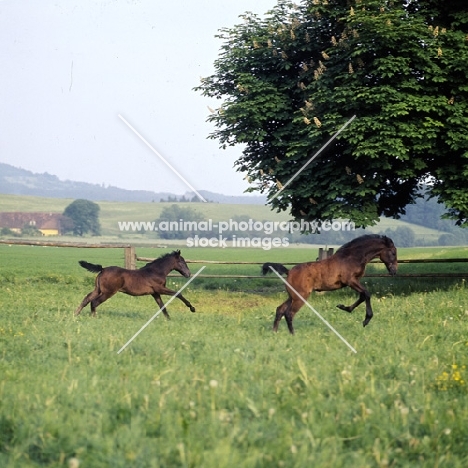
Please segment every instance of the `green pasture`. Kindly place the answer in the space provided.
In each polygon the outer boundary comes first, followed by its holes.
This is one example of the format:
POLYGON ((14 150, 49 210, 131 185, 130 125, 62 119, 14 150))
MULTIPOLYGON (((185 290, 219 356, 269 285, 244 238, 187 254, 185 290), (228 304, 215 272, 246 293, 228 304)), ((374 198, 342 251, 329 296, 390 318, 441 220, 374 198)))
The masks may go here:
MULTIPOLYGON (((172 203, 160 203, 108 202, 97 202, 100 207, 100 221, 102 229, 102 235, 99 239, 100 242, 127 241, 134 243, 153 243, 158 242, 165 245, 171 245, 168 241, 155 239, 154 234, 144 234, 127 231, 120 231, 118 222, 151 222, 159 217, 164 208, 168 207, 172 203)), ((265 221, 287 221, 291 218, 286 212, 276 213, 266 206, 261 205, 204 203, 178 203, 179 206, 196 210, 206 219, 211 219, 215 223, 222 221, 227 221, 238 216, 249 216, 252 220, 265 221)), ((62 213, 73 200, 30 196, 0 194, 0 211, 43 212, 49 212, 62 213)), ((378 225, 365 229, 370 233, 377 233, 403 226, 411 228, 417 238, 429 242, 437 240, 443 232, 393 219, 382 218, 378 225)), ((79 241, 94 242, 96 238, 80 238, 79 241)), ((60 236, 60 240, 72 240, 60 236)), ((321 241, 318 235, 317 242, 321 241)))
MULTIPOLYGON (((78 260, 85 259, 94 263, 123 265, 123 249, 82 249, 0 245, 0 467, 159 467, 256 467, 468 467, 468 369, 468 298, 464 279, 364 278, 372 295, 374 319, 363 329, 364 307, 347 314, 334 305, 353 302, 357 296, 350 289, 312 295, 309 302, 358 352, 354 353, 305 306, 295 318, 296 335, 290 336, 284 322, 276 335, 271 330, 275 308, 286 298, 280 279, 224 279, 196 278, 183 292, 198 310, 193 314, 176 298, 168 307, 172 321, 159 316, 118 355, 119 351, 158 310, 151 297, 136 298, 118 294, 99 307, 97 319, 89 316, 89 307, 78 317, 73 316, 74 309, 93 286, 95 276, 79 267, 78 260)), ((316 248, 260 249, 181 249, 185 258, 196 260, 266 261, 297 262, 315 259, 316 248)), ((468 258, 468 248, 399 249, 399 258, 468 258)), ((204 274, 258 274, 259 265, 207 265, 204 274)), ((463 264, 402 265, 400 271, 422 268, 426 271, 467 271, 463 264)), ((137 255, 154 258, 169 250, 137 248, 137 255)), ((168 285, 178 290, 188 280, 171 276, 168 285)), ((369 265, 369 271, 381 271, 381 265, 369 265)), ((193 274, 202 265, 189 264, 193 274)))

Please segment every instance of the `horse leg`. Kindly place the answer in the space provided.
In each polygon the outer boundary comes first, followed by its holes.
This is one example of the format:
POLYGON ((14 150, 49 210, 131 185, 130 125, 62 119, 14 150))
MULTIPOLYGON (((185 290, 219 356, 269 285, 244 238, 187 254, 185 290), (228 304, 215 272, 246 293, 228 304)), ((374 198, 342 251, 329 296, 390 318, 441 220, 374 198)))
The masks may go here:
POLYGON ((363 302, 364 302, 366 298, 365 293, 360 293, 359 299, 356 302, 349 306, 346 306, 342 304, 337 305, 336 307, 342 310, 346 311, 350 313, 358 306, 363 302))
POLYGON ((293 321, 293 316, 291 313, 291 309, 289 306, 288 308, 285 312, 284 316, 290 333, 293 334, 294 334, 293 321))
POLYGON ((191 312, 195 312, 196 310, 195 309, 189 301, 181 294, 177 294, 178 293, 165 287, 163 287, 158 290, 159 295, 160 294, 168 295, 172 296, 177 295, 178 298, 188 307, 189 307, 191 312))
POLYGON ((349 286, 360 294, 359 299, 355 303, 350 306, 345 306, 341 304, 337 306, 340 309, 346 311, 350 313, 359 305, 364 302, 366 303, 366 314, 365 319, 363 322, 364 327, 369 323, 373 316, 373 313, 370 300, 370 293, 358 282, 347 285, 349 286))
POLYGON ((191 312, 195 312, 196 310, 192 305, 182 294, 178 294, 178 298, 189 308, 191 312))
POLYGON ((159 294, 155 293, 153 293, 152 296, 155 300, 162 311, 165 317, 170 320, 170 317, 167 310, 164 306, 164 304, 159 294))
POLYGON ((290 307, 291 302, 291 298, 287 298, 289 299, 282 304, 276 309, 276 314, 273 327, 273 331, 277 332, 280 320, 285 315, 285 311, 290 307))
POLYGON ((93 300, 100 294, 98 290, 96 289, 95 289, 87 295, 85 297, 76 310, 75 309, 74 315, 79 315, 81 311, 87 304, 93 300))
POLYGON ((276 333, 279 323, 282 317, 284 316, 291 334, 294 334, 293 319, 296 314, 304 304, 303 298, 305 301, 309 295, 308 293, 302 292, 301 297, 298 297, 295 292, 293 298, 290 294, 290 298, 277 308, 276 313, 273 329, 276 333))
POLYGON ((365 292, 366 312, 365 320, 363 321, 363 325, 364 327, 369 323, 373 316, 373 313, 370 301, 370 295, 366 290, 365 292))
MULTIPOLYGON (((285 312, 285 317, 288 327, 289 330, 291 334, 294 334, 293 321, 294 317, 296 314, 304 304, 303 300, 300 298, 296 296, 297 297, 293 298, 290 306, 285 312)), ((307 299, 308 295, 306 295, 305 300, 307 299)))
POLYGON ((117 291, 113 292, 102 292, 95 298, 91 301, 91 315, 96 316, 96 308, 101 304, 114 295, 117 291))

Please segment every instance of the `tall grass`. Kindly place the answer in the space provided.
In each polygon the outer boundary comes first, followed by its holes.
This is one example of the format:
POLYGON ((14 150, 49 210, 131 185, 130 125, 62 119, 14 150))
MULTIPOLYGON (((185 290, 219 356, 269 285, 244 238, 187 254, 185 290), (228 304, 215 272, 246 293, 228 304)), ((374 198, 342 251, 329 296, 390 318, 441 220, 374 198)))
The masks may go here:
MULTIPOLYGON (((354 354, 304 307, 295 318, 296 336, 290 336, 284 323, 277 334, 270 332, 275 309, 285 297, 282 286, 271 279, 268 292, 244 280, 244 287, 207 289, 194 280, 185 293, 198 310, 192 315, 181 302, 173 301, 169 308, 172 320, 157 318, 120 354, 116 353, 157 310, 153 299, 117 295, 98 308, 98 318, 91 318, 86 310, 77 318, 71 313, 91 287, 95 276, 82 270, 75 261, 82 258, 102 264, 123 264, 122 251, 0 246, 1 264, 0 301, 0 467, 110 467, 277 467, 464 467, 468 465, 467 333, 468 303, 464 280, 426 282, 414 289, 410 280, 369 279, 375 315, 368 327, 362 328, 363 308, 349 315, 335 308, 335 304, 353 302, 356 294, 347 290, 311 295, 311 303, 359 351, 354 354)), ((247 255, 263 257, 263 253, 236 252, 237 258, 247 255)), ((193 251, 190 255, 204 257, 208 252, 193 251)), ((171 279, 175 288, 186 280, 171 279)))

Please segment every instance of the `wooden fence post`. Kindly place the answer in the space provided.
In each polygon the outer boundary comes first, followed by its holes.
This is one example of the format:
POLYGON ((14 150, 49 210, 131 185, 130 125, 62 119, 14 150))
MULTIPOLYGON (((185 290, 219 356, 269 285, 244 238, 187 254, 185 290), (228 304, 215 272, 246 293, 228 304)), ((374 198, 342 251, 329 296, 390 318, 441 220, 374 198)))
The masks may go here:
POLYGON ((319 248, 318 259, 320 261, 324 259, 324 250, 323 248, 319 248))
POLYGON ((330 248, 327 250, 326 250, 323 248, 319 248, 319 251, 318 260, 323 260, 330 257, 334 254, 334 248, 330 248))
POLYGON ((136 260, 135 247, 133 246, 128 246, 124 248, 125 256, 125 268, 128 269, 132 270, 136 269, 136 260))

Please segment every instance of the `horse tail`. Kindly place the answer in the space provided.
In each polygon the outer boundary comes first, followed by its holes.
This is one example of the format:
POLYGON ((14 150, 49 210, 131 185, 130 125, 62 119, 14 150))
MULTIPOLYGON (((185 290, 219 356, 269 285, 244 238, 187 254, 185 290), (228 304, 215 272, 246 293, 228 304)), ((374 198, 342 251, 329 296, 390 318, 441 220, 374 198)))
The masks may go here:
POLYGON ((272 268, 277 272, 280 274, 288 275, 289 271, 290 270, 283 265, 278 263, 274 263, 268 262, 262 265, 262 274, 265 275, 272 273, 271 267, 272 268))
POLYGON ((79 261, 80 266, 91 272, 95 273, 99 273, 103 271, 104 267, 103 269, 102 265, 101 265, 89 263, 85 261, 79 261))

